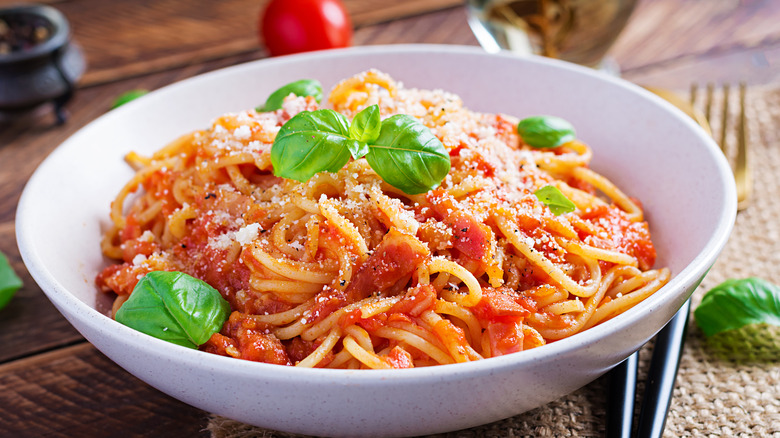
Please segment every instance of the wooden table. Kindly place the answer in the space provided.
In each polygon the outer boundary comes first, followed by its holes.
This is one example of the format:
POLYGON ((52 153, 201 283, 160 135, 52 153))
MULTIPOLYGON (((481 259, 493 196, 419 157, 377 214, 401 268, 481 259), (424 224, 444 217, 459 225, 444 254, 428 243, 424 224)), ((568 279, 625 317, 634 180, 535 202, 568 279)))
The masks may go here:
MULTIPOLYGON (((15 209, 25 183, 39 163, 67 137, 106 111, 116 96, 132 88, 154 89, 200 73, 268 56, 257 38, 257 18, 264 0, 183 1, 175 0, 106 2, 99 0, 50 0, 71 22, 74 36, 86 53, 89 67, 71 104, 69 122, 58 127, 49 111, 0 124, 0 246, 26 285, 0 313, 0 436, 204 436, 209 414, 165 396, 118 367, 85 341, 54 308, 28 274, 20 258, 15 239, 15 209)), ((750 84, 780 83, 780 2, 773 0, 643 0, 611 53, 621 65, 624 78, 644 84, 684 90, 693 82, 746 80, 750 84)), ((354 45, 410 43, 477 44, 466 23, 466 13, 459 0, 344 0, 356 28, 354 45)))

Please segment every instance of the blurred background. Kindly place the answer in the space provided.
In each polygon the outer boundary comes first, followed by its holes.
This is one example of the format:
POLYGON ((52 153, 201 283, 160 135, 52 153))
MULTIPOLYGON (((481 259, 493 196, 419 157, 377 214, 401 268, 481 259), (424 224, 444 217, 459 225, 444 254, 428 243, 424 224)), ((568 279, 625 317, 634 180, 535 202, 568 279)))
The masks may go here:
MULTIPOLYGON (((70 21, 74 39, 84 48, 89 66, 80 87, 90 87, 122 79, 180 67, 203 68, 205 62, 223 61, 204 68, 261 58, 268 55, 259 35, 259 17, 268 1, 262 0, 185 1, 181 0, 61 0, 44 2, 60 10, 70 21)), ((617 40, 611 51, 626 78, 669 88, 687 87, 691 80, 709 80, 720 81, 741 79, 748 70, 755 70, 750 79, 767 82, 780 75, 780 27, 776 26, 780 2, 767 0, 639 0, 628 25, 617 40)), ((467 25, 467 11, 462 0, 342 0, 355 29, 352 45, 365 45, 411 43, 479 44, 467 25)), ((0 7, 19 3, 1 0, 0 7)))
MULTIPOLYGON (((70 42, 85 63, 58 118, 49 103, 5 115, 0 105, 0 249, 25 284, 5 308, 0 309, 0 434, 21 429, 29 436, 97 436, 121 433, 150 436, 210 436, 208 414, 165 396, 126 373, 94 349, 57 312, 26 272, 16 245, 14 223, 16 207, 24 185, 42 160, 71 134, 108 111, 127 91, 155 89, 201 73, 270 56, 273 43, 260 25, 269 0, 53 0, 40 2, 59 10, 70 25, 70 42)), ((780 85, 780 0, 639 0, 607 54, 624 78, 640 84, 672 90, 686 97, 691 83, 745 82, 755 89, 780 85)), ((349 21, 336 27, 352 35, 346 43, 354 46, 414 43, 480 45, 469 25, 469 12, 465 0, 340 0, 341 11, 326 7, 320 15, 345 14, 349 21)), ((592 418, 579 426, 603 432, 603 407, 580 391, 549 411, 564 428, 569 424, 561 418, 592 418)), ((10 82, 11 61, 18 57, 7 37, 9 26, 0 19, 0 92, 34 89, 10 82)), ((749 401, 760 408, 755 424, 772 421, 779 425, 777 400, 763 401, 759 394, 749 401)), ((539 0, 539 4, 579 4, 578 0, 539 0)), ((306 20, 316 20, 309 9, 296 10, 306 20)), ((699 395, 692 403, 702 402, 708 410, 711 399, 699 395)), ((725 397, 717 403, 741 403, 742 398, 725 397)), ((0 9, 17 5, 18 1, 0 0, 0 9)), ((708 368, 700 374, 706 392, 708 368)), ((537 19, 524 25, 545 28, 537 19)), ((599 3, 618 4, 617 0, 590 0, 599 3)), ((335 0, 308 0, 315 4, 331 3, 335 0)), ((587 28, 592 32, 610 23, 587 28)), ((336 34, 332 45, 345 36, 336 34)), ((678 426, 687 420, 676 418, 678 426)), ((560 54, 563 46, 553 46, 560 54)))

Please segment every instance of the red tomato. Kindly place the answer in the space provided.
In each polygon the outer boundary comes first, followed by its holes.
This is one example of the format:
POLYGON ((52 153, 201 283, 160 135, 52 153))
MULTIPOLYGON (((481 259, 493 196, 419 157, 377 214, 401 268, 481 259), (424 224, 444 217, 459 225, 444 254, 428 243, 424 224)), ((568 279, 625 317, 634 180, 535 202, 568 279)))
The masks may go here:
POLYGON ((272 56, 317 50, 350 46, 352 37, 352 25, 345 8, 340 0, 270 0, 261 17, 260 24, 261 34, 267 48, 272 56))

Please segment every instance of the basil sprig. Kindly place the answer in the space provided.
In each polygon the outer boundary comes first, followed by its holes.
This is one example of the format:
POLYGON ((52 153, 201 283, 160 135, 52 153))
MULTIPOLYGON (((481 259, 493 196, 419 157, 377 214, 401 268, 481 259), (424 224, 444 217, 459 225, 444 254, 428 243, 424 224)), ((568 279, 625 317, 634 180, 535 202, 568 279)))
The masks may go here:
POLYGON ((257 112, 264 111, 273 111, 281 109, 284 99, 291 94, 301 97, 304 96, 313 96, 318 103, 322 101, 323 95, 322 87, 319 81, 310 79, 303 79, 284 85, 269 95, 264 105, 256 108, 257 112))
POLYGON ((450 170, 450 157, 443 145, 431 131, 416 119, 406 115, 396 115, 380 121, 378 105, 372 105, 358 113, 351 124, 343 115, 332 110, 305 111, 296 115, 282 126, 272 146, 271 157, 275 175, 304 182, 317 173, 323 171, 334 172, 346 165, 350 157, 357 159, 365 157, 372 169, 389 184, 408 194, 424 193, 438 186, 450 170))
POLYGON ((780 326, 780 287, 760 278, 753 277, 744 279, 729 279, 713 288, 704 295, 700 304, 693 313, 697 324, 708 337, 724 331, 737 329, 745 325, 766 323, 780 326))
POLYGON ((576 135, 574 127, 567 121, 559 117, 544 115, 525 118, 517 124, 517 132, 526 144, 535 148, 554 148, 562 145, 575 139, 576 135))
POLYGON ((204 282, 181 272, 155 271, 147 274, 139 281, 128 299, 115 314, 116 321, 144 333, 169 342, 194 349, 207 341, 212 335, 220 330, 230 314, 230 307, 217 290, 204 282))
POLYGON ((547 185, 535 191, 534 194, 542 203, 548 206, 553 214, 557 216, 561 214, 573 212, 577 206, 570 200, 556 187, 551 185, 547 185))
POLYGON ((0 254, 0 309, 4 308, 13 297, 17 290, 19 290, 23 285, 21 279, 16 275, 7 258, 1 251, 0 254))

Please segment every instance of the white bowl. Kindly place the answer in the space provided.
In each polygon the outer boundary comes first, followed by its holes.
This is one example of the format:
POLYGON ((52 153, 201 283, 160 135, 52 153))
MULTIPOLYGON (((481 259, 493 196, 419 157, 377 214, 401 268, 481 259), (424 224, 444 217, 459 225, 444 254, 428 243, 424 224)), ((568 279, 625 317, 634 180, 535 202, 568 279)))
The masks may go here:
POLYGON ((91 343, 126 370, 171 396, 201 409, 255 425, 291 432, 345 436, 414 435, 450 431, 488 423, 538 407, 587 384, 627 357, 660 330, 695 289, 722 249, 733 226, 736 210, 734 182, 726 161, 713 142, 691 119, 645 90, 624 81, 569 64, 538 58, 519 58, 504 54, 491 55, 473 47, 415 45, 357 48, 297 55, 249 63, 206 74, 168 86, 100 117, 67 140, 44 161, 27 184, 18 208, 16 226, 20 252, 31 274, 56 307, 91 343), (95 309, 102 305, 93 278, 107 262, 100 253, 101 231, 107 226, 110 201, 132 173, 122 158, 129 151, 152 152, 181 134, 202 127, 221 114, 255 107, 279 86, 298 78, 317 78, 328 88, 343 78, 370 68, 383 70, 409 87, 443 89, 461 95, 466 106, 477 111, 508 113, 520 117, 535 114, 554 114, 571 121, 594 152, 593 166, 643 202, 658 253, 657 266, 669 266, 673 274, 671 281, 653 296, 618 317, 575 336, 533 350, 471 363, 403 370, 377 371, 302 369, 237 360, 180 347, 139 333, 110 319, 95 309))

